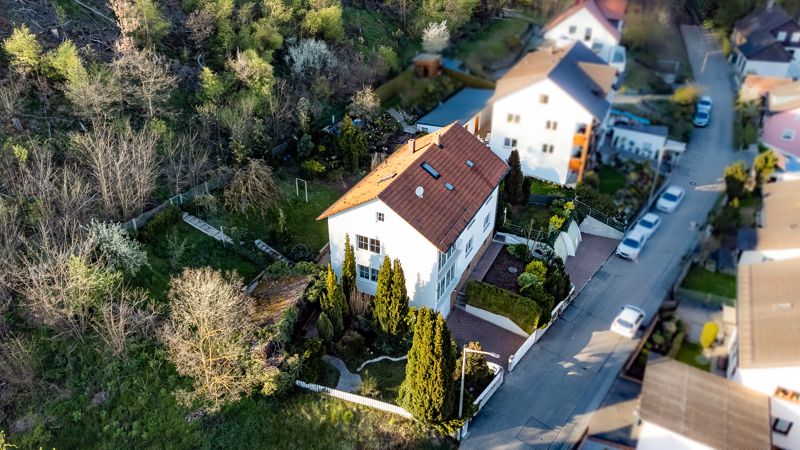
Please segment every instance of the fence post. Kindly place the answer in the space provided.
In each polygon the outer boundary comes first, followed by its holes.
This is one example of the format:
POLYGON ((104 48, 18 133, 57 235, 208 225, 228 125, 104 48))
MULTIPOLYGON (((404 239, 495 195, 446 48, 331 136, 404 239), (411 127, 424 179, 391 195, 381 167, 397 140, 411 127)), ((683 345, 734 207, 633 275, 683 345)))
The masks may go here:
POLYGON ((136 220, 136 218, 133 218, 132 221, 133 226, 134 230, 134 231, 138 231, 136 220))

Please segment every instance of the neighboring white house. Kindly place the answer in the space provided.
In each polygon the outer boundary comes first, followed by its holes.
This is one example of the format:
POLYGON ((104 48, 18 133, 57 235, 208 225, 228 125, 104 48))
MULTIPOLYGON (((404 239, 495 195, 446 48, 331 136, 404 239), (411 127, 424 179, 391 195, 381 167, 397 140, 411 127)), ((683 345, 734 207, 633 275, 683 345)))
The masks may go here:
POLYGON ((625 47, 619 45, 624 24, 625 12, 627 5, 627 0, 577 0, 574 5, 548 23, 544 28, 544 38, 558 47, 565 47, 577 41, 582 42, 606 62, 618 69, 620 73, 624 72, 626 61, 626 54, 625 47))
POLYGON ((617 72, 581 43, 577 42, 568 47, 557 49, 552 48, 529 53, 498 80, 494 95, 490 101, 492 109, 490 148, 505 161, 513 149, 519 150, 522 169, 524 174, 561 184, 573 184, 581 180, 597 129, 606 120, 610 107, 609 101, 617 72))
POLYGON ((491 117, 490 111, 486 107, 488 100, 493 96, 493 91, 489 89, 465 88, 443 102, 438 106, 418 120, 415 125, 417 130, 427 133, 433 132, 454 122, 458 122, 467 129, 470 133, 475 134, 482 128, 489 128, 491 117))
POLYGON ((772 443, 779 448, 793 449, 800 448, 800 325, 800 304, 797 285, 800 276, 800 181, 783 181, 762 186, 762 208, 756 233, 755 249, 743 252, 739 260, 737 279, 737 329, 729 348, 728 378, 747 387, 771 397, 772 443))
POLYGON ((642 422, 636 450, 770 449, 772 444, 770 433, 770 400, 767 396, 707 372, 669 358, 648 361, 641 393, 638 415, 642 422))
POLYGON ((740 79, 747 75, 753 75, 775 77, 792 77, 798 74, 797 64, 800 60, 800 26, 795 19, 778 6, 771 4, 764 8, 759 8, 736 22, 731 35, 732 49, 730 60, 737 72, 740 79))
POLYGON ((609 137, 608 143, 614 150, 629 153, 651 159, 658 159, 660 154, 663 156, 664 151, 671 151, 677 153, 682 153, 686 148, 686 143, 676 141, 668 139, 668 127, 657 125, 618 124, 613 126, 609 137))
POLYGON ((360 295, 375 295, 378 270, 385 256, 400 260, 403 266, 411 306, 426 306, 447 316, 455 299, 455 289, 470 271, 474 263, 491 242, 497 208, 499 183, 508 171, 508 166, 462 126, 455 123, 403 145, 319 216, 318 220, 328 219, 331 266, 340 277, 346 234, 354 247, 357 266, 357 287, 360 295))

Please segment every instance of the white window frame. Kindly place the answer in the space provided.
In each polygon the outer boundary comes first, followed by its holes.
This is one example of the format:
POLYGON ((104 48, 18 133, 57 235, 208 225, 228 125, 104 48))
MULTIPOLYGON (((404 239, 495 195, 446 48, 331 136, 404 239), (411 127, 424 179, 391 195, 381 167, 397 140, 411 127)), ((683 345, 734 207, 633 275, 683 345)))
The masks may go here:
POLYGON ((507 137, 505 138, 504 139, 504 147, 507 148, 516 148, 517 146, 517 139, 513 138, 509 138, 507 137))
POLYGON ((793 141, 795 138, 795 134, 796 136, 795 130, 789 129, 784 129, 782 132, 781 136, 781 140, 786 141, 793 141))
POLYGON ((456 245, 454 244, 449 248, 447 252, 440 252, 438 261, 439 263, 439 269, 442 269, 451 260, 454 253, 456 249, 456 245))
POLYGON ((783 42, 786 41, 787 37, 787 32, 783 31, 779 31, 776 38, 779 42, 783 42))
POLYGON ((437 283, 437 302, 442 298, 444 294, 448 289, 455 278, 454 273, 454 269, 455 265, 451 265, 447 271, 440 277, 437 283))
POLYGON ((377 212, 376 215, 376 221, 379 222, 385 222, 385 217, 384 213, 380 212, 377 212))
POLYGON ((470 237, 465 245, 465 258, 468 258, 473 248, 472 249, 473 243, 473 237, 470 237))
POLYGON ((800 43, 800 32, 793 32, 791 36, 790 41, 793 43, 800 43))
POLYGON ((489 213, 485 216, 483 230, 486 231, 490 225, 491 221, 491 213, 489 213))
POLYGON ((568 33, 571 35, 575 35, 577 32, 577 26, 573 25, 570 25, 568 29, 568 33))
POLYGON ((367 281, 373 282, 377 282, 378 274, 378 269, 377 269, 359 264, 357 264, 357 270, 358 278, 367 281), (364 273, 368 274, 365 278, 364 273))
POLYGON ((779 434, 786 436, 789 434, 793 426, 793 422, 783 419, 774 416, 772 426, 772 431, 779 434))

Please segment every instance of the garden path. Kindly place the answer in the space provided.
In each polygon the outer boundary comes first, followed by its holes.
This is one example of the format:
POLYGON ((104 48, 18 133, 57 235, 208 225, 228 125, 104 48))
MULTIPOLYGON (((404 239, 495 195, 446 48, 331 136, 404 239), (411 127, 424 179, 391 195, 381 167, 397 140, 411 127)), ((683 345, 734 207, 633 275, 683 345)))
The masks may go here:
POLYGON ((355 392, 361 384, 362 380, 360 375, 350 372, 345 363, 340 359, 336 357, 328 355, 323 355, 322 359, 335 367, 339 371, 340 375, 336 388, 338 390, 348 392, 355 392))
POLYGON ((229 236, 225 235, 222 231, 217 229, 196 217, 184 212, 183 215, 183 221, 205 234, 213 238, 214 239, 224 243, 233 243, 233 240, 229 236))
POLYGON ((392 117, 399 122, 402 126, 404 131, 413 135, 417 134, 417 130, 413 125, 408 124, 404 116, 401 112, 394 108, 391 108, 386 111, 390 114, 391 118, 392 117))

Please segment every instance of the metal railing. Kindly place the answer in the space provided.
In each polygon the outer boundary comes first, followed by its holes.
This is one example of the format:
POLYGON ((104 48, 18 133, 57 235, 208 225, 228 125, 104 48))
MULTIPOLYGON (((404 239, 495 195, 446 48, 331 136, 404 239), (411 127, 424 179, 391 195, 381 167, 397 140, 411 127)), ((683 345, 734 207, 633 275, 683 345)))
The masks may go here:
POLYGON ((625 232, 627 228, 628 224, 597 210, 578 200, 573 200, 575 207, 575 211, 582 216, 590 216, 599 221, 621 232, 625 232))

